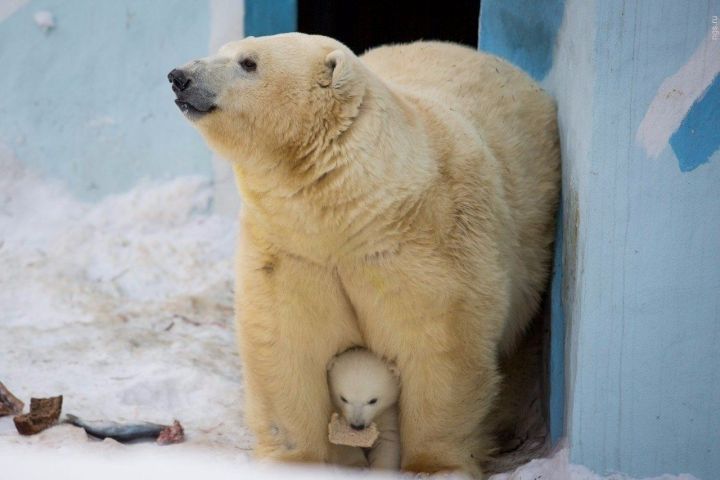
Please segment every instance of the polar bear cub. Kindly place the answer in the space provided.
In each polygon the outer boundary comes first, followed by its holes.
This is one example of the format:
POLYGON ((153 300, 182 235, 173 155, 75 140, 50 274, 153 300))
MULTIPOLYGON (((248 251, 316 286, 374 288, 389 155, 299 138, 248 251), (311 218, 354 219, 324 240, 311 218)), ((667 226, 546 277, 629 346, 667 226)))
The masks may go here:
MULTIPOLYGON (((400 469, 400 442, 397 404, 400 388, 397 370, 367 350, 360 348, 349 350, 333 358, 328 367, 328 379, 333 402, 352 429, 362 431, 374 422, 379 433, 377 441, 370 449, 366 450, 368 465, 374 469, 400 469)), ((353 447, 356 453, 360 452, 360 447, 353 447)))

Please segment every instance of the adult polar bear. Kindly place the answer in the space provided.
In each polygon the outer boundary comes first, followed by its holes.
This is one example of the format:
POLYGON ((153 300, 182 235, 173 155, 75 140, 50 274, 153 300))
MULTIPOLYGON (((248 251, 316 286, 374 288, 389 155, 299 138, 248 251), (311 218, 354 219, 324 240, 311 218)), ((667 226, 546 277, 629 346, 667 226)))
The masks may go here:
POLYGON ((460 470, 482 477, 480 463, 490 449, 484 422, 499 388, 498 357, 508 352, 537 309, 548 278, 559 177, 558 140, 553 102, 529 77, 498 58, 448 43, 426 42, 377 48, 359 58, 335 39, 297 33, 239 40, 226 45, 215 55, 195 61, 169 73, 178 105, 215 151, 232 162, 244 205, 237 263, 237 321, 247 389, 246 419, 257 438, 256 453, 261 457, 295 461, 330 461, 334 456, 326 437, 331 408, 325 369, 332 356, 358 344, 398 364, 402 383, 400 404, 403 469, 421 472, 460 470))

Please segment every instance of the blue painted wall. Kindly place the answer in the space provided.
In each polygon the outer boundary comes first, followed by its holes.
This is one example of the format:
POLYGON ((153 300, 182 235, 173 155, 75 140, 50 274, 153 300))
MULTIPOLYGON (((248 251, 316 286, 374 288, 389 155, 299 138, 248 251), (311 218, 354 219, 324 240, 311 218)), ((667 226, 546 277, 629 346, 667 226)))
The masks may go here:
MULTIPOLYGON (((597 62, 592 156, 589 160, 588 211, 580 226, 584 236, 584 271, 581 282, 583 316, 577 327, 578 342, 570 433, 573 459, 599 469, 616 469, 644 476, 664 472, 689 472, 703 479, 715 479, 720 471, 720 370, 720 223, 720 151, 706 156, 708 148, 680 156, 667 144, 654 159, 636 140, 638 129, 656 95, 667 102, 669 92, 659 91, 663 81, 681 69, 710 33, 710 12, 720 12, 719 1, 678 2, 669 0, 628 4, 619 0, 598 2, 596 50, 597 62), (697 165, 693 170, 682 165, 697 165)), ((703 72, 696 72, 674 94, 685 94, 703 72)), ((699 97, 695 100, 702 110, 720 112, 720 103, 710 105, 699 97)), ((680 133, 696 117, 691 109, 677 129, 680 133)), ((660 120, 650 119, 651 127, 660 120)))
POLYGON ((720 145, 720 108, 717 108, 720 103, 720 74, 716 74, 712 83, 695 102, 677 130, 673 134, 670 140, 670 144, 679 162, 680 169, 684 172, 691 171, 703 164, 708 162, 720 145))
POLYGON ((556 36, 562 22, 564 10, 564 0, 537 0, 529 2, 524 0, 485 1, 481 5, 479 48, 497 54, 521 67, 537 80, 542 80, 547 74, 552 66, 553 53, 556 36))
POLYGON ((142 177, 162 178, 183 174, 211 175, 210 154, 199 137, 176 111, 166 77, 170 68, 207 53, 210 25, 208 3, 189 0, 165 0, 156 3, 140 0, 109 1, 75 0, 31 0, 0 22, 0 92, 0 143, 21 160, 66 183, 80 198, 95 198, 129 189, 142 177), (45 34, 33 21, 33 13, 43 10, 50 11, 55 17, 56 27, 45 34))
MULTIPOLYGON (((528 70, 557 97, 563 154, 562 276, 555 276, 553 298, 564 309, 567 385, 566 431, 570 441, 571 459, 601 472, 621 471, 640 476, 687 472, 703 479, 716 479, 720 468, 720 369, 720 161, 720 100, 717 87, 720 70, 720 40, 712 40, 712 16, 720 13, 720 0, 565 1, 562 23, 553 41, 550 70, 538 56, 517 53, 517 42, 537 42, 537 35, 520 33, 529 27, 527 17, 544 21, 528 4, 516 21, 501 16, 509 3, 498 0, 483 1, 481 36, 496 34, 496 38, 480 43, 528 70)), ((554 345, 564 333, 553 330, 554 345)), ((528 44, 528 52, 548 51, 528 44)), ((545 31, 554 31, 556 23, 551 19, 545 31)))
POLYGON ((279 33, 292 32, 297 29, 297 0, 246 0, 245 9, 245 31, 247 36, 255 36, 270 35, 279 33))

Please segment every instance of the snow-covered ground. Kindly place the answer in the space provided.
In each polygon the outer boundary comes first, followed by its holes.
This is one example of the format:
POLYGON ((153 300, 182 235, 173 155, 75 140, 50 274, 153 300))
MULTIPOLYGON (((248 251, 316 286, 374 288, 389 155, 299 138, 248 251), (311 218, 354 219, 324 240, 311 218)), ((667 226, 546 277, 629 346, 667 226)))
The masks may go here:
MULTIPOLYGON (((140 185, 131 191, 93 204, 78 202, 60 186, 33 173, 7 155, 0 155, 0 381, 27 403, 30 397, 64 395, 63 411, 89 419, 170 423, 175 417, 184 424, 187 442, 163 448, 151 443, 123 445, 113 441, 93 441, 79 428, 63 424, 31 437, 18 436, 10 417, 0 418, 0 478, 98 478, 126 478, 156 472, 177 478, 196 478, 201 474, 216 478, 287 478, 289 470, 256 466, 247 460, 253 439, 243 424, 241 372, 232 323, 232 261, 236 225, 232 219, 210 213, 211 187, 205 178, 184 178, 140 185)), ((548 459, 534 461, 513 472, 493 476, 493 480, 591 480, 626 478, 621 476, 600 477, 580 466, 569 465, 565 448, 548 459)), ((298 477, 339 476, 337 469, 320 471, 296 470, 298 477)), ((689 480, 691 476, 664 476, 662 480, 689 480)))
MULTIPOLYGON (((63 410, 87 419, 142 420, 166 423, 178 418, 188 431, 188 447, 220 450, 245 458, 252 441, 242 422, 241 373, 232 324, 232 261, 235 224, 231 219, 208 214, 211 186, 202 178, 182 178, 159 184, 143 184, 127 194, 108 198, 97 204, 78 203, 59 186, 34 176, 14 160, 3 158, 0 169, 0 381, 26 402, 32 396, 64 395, 63 410)), ((0 419, 0 444, 46 444, 56 446, 85 439, 74 426, 55 427, 36 437, 18 437, 9 417, 0 419)))

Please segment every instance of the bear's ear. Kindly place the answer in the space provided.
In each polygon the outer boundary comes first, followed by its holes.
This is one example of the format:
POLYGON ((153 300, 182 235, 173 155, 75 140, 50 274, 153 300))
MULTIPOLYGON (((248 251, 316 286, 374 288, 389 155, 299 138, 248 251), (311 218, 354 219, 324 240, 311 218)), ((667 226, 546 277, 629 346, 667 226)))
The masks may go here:
POLYGON ((321 86, 328 87, 341 91, 347 88, 352 83, 353 77, 353 70, 352 59, 348 58, 348 54, 338 49, 328 53, 324 60, 325 70, 324 75, 320 82, 321 86))

